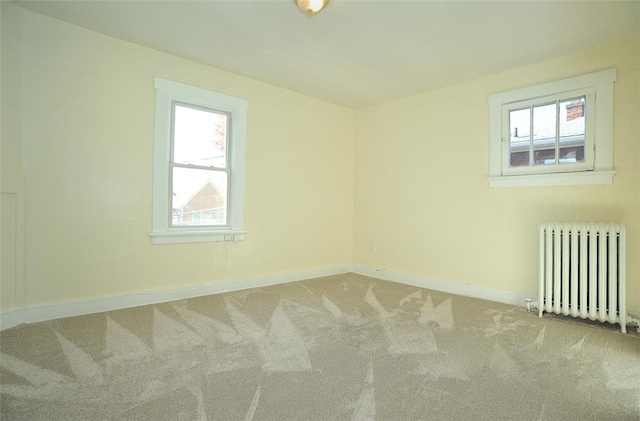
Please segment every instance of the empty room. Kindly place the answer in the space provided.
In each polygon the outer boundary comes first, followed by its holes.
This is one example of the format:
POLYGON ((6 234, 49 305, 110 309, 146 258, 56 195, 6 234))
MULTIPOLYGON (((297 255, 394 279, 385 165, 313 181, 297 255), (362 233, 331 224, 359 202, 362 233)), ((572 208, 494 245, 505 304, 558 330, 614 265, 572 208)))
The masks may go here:
POLYGON ((505 1, 277 0, 63 1, 1 0, 1 145, 0 418, 6 420, 640 420, 640 1, 505 1))

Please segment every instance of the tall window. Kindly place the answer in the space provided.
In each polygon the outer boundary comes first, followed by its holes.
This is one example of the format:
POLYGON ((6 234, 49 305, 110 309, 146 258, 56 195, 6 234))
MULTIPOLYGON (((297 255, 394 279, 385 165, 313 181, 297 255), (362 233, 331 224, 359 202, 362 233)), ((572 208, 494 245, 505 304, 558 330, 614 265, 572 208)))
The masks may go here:
POLYGON ((599 72, 492 95, 489 97, 490 113, 490 187, 497 187, 584 184, 610 184, 615 173, 612 166, 613 124, 613 84, 617 73, 612 69, 599 72))
POLYGON ((171 181, 172 201, 172 226, 206 225, 227 226, 227 195, 230 172, 227 150, 230 115, 225 112, 174 102, 172 106, 172 156, 169 164, 171 181), (203 221, 200 214, 214 210, 221 210, 222 218, 214 221, 203 221), (185 219, 184 215, 193 215, 185 219))
POLYGON ((156 112, 154 156, 153 225, 152 239, 154 244, 234 240, 244 239, 244 166, 247 101, 242 99, 159 78, 155 78, 156 112))

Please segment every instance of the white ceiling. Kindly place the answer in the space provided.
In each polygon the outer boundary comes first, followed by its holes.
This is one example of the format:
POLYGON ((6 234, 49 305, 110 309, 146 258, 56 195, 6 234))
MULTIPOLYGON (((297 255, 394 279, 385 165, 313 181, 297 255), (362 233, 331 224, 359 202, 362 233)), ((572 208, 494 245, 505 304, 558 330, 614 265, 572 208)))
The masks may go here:
POLYGON ((16 0, 24 8, 102 33, 337 104, 356 109, 393 99, 481 77, 611 42, 640 35, 640 1, 467 1, 331 0, 326 9, 311 19, 301 14, 291 0, 134 1, 130 0, 98 1, 16 0))

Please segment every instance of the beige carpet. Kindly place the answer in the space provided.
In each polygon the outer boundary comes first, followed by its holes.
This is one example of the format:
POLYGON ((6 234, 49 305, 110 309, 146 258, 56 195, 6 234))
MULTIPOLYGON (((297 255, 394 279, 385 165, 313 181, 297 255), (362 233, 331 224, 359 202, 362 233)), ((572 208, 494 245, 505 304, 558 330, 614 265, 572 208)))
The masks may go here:
POLYGON ((549 316, 541 319, 524 309, 347 274, 289 284, 46 322, 4 330, 0 335, 1 414, 3 420, 91 420, 114 419, 149 420, 605 420, 640 420, 640 336, 634 331, 624 336, 616 326, 570 321, 549 316))

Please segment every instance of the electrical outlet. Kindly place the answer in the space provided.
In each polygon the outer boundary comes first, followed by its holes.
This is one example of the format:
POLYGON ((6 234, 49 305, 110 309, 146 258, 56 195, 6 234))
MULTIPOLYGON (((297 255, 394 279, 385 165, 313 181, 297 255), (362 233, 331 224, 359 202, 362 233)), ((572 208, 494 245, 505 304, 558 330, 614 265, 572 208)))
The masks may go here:
POLYGON ((377 250, 377 246, 374 242, 372 245, 371 243, 371 252, 376 252, 377 250))

